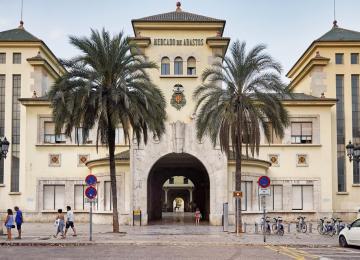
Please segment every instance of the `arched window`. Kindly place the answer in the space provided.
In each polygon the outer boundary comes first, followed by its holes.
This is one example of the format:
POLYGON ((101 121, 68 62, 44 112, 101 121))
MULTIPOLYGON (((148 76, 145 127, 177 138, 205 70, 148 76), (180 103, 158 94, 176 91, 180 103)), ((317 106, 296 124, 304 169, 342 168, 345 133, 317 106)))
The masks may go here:
POLYGON ((176 57, 174 61, 174 74, 177 75, 182 75, 183 73, 183 61, 181 57, 176 57))
POLYGON ((189 57, 187 61, 187 75, 196 75, 196 59, 193 57, 189 57))
POLYGON ((170 73, 170 59, 167 57, 163 57, 161 61, 161 75, 169 75, 170 73))

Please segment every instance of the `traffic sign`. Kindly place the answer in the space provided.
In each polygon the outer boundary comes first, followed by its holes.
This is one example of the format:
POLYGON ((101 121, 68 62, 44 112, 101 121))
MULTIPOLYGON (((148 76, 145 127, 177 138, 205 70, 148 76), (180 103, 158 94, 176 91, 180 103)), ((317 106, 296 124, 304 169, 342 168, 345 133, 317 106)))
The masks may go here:
POLYGON ((262 196, 269 196, 271 195, 271 191, 270 188, 259 188, 259 195, 262 196))
POLYGON ((234 191, 233 193, 233 197, 242 198, 242 192, 240 191, 234 191))
POLYGON ((266 176, 260 176, 258 180, 258 185, 263 188, 266 188, 270 186, 270 178, 266 176))
POLYGON ((90 186, 85 190, 85 194, 87 198, 92 200, 93 199, 97 196, 97 191, 95 187, 91 186, 90 186))
POLYGON ((90 174, 86 177, 85 181, 88 186, 93 186, 97 183, 97 179, 95 175, 90 174))

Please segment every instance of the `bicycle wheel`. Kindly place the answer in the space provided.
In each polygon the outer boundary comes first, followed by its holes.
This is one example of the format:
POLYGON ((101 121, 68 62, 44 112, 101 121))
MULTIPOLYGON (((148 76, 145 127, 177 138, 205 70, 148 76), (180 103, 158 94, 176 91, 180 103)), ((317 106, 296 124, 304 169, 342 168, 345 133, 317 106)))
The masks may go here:
POLYGON ((278 234, 281 236, 285 235, 284 234, 284 229, 282 228, 278 230, 278 234))
POLYGON ((317 229, 319 233, 319 234, 324 235, 324 229, 322 224, 318 224, 317 229))
POLYGON ((278 226, 274 223, 273 225, 272 223, 272 231, 276 231, 277 227, 278 226))
POLYGON ((331 237, 335 235, 336 233, 336 229, 333 227, 328 233, 331 237))
POLYGON ((305 233, 307 232, 307 227, 306 223, 303 223, 301 229, 302 232, 305 233))

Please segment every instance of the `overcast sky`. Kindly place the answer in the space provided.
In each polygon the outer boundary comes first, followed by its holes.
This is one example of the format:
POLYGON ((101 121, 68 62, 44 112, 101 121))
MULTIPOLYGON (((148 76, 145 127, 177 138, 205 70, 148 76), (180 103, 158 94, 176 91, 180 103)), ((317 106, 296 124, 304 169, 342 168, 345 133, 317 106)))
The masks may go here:
MULTIPOLYGON (((268 46, 268 50, 283 66, 285 74, 310 44, 314 40, 331 29, 333 18, 333 0, 186 0, 181 1, 183 10, 216 18, 227 20, 224 36, 246 41, 250 46, 260 43, 264 43, 268 46)), ((167 12, 174 11, 176 2, 172 0, 59 0, 24 0, 24 8, 23 19, 27 30, 45 42, 59 58, 67 58, 77 54, 77 50, 69 44, 68 35, 89 35, 89 28, 101 29, 103 27, 112 32, 118 32, 122 30, 127 34, 132 35, 131 19, 167 12)), ((336 16, 339 27, 360 31, 360 0, 337 0, 336 16)), ((21 0, 0 0, 0 32, 17 27, 19 23, 21 0)))

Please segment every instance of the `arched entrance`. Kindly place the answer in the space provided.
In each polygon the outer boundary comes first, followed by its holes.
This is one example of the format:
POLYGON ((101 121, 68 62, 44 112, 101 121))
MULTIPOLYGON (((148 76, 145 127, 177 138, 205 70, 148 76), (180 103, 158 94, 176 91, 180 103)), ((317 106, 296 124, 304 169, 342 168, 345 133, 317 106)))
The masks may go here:
POLYGON ((210 212, 210 182, 208 174, 203 164, 195 157, 189 154, 183 153, 170 153, 160 158, 153 166, 150 171, 147 182, 147 206, 148 222, 161 220, 164 212, 172 212, 176 211, 173 206, 174 199, 181 198, 184 202, 184 212, 193 212, 198 207, 202 213, 204 220, 208 221, 210 212), (184 183, 180 183, 182 179, 184 183))

